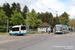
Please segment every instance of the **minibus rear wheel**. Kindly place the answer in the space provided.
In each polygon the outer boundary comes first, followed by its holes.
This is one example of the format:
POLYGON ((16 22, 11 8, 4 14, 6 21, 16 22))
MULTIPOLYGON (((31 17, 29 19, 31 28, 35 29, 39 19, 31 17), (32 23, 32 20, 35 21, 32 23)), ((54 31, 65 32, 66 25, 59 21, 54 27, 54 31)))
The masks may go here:
POLYGON ((14 34, 17 36, 17 33, 14 34))

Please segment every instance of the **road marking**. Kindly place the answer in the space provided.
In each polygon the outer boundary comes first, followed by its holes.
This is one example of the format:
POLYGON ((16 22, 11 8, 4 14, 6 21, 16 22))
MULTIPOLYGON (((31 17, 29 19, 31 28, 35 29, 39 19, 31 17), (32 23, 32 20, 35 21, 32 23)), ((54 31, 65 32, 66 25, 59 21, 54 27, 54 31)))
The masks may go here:
POLYGON ((56 36, 52 36, 55 37, 63 37, 63 35, 54 35, 56 36))
POLYGON ((74 36, 74 34, 67 34, 69 37, 69 35, 74 36))
POLYGON ((73 33, 72 36, 74 35, 73 33))
POLYGON ((66 34, 69 35, 71 34, 66 34))

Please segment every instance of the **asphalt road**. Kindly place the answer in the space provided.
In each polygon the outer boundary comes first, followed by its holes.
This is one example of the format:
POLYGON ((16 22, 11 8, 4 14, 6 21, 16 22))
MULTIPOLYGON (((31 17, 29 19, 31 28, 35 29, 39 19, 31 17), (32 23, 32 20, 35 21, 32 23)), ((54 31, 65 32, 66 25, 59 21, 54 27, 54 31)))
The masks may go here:
POLYGON ((0 50, 75 50, 75 32, 70 32, 72 33, 64 34, 52 34, 54 33, 48 34, 30 34, 23 36, 14 36, 4 35, 0 35, 0 50))

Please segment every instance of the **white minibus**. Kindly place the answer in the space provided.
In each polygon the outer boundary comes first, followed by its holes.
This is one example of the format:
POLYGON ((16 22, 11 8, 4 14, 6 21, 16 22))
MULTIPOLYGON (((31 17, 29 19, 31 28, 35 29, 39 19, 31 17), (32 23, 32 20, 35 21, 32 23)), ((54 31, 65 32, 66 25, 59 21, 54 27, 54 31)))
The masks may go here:
POLYGON ((9 35, 22 35, 26 34, 26 26, 24 25, 15 25, 14 27, 13 25, 11 31, 9 31, 9 35))

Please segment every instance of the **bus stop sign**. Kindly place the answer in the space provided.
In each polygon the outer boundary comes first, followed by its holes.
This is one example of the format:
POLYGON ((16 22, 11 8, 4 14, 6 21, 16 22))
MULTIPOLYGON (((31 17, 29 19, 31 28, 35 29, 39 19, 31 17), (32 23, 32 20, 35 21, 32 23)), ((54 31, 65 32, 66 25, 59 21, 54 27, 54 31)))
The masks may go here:
POLYGON ((67 28, 68 28, 67 24, 66 27, 67 28))
POLYGON ((5 25, 4 28, 5 30, 5 25))

